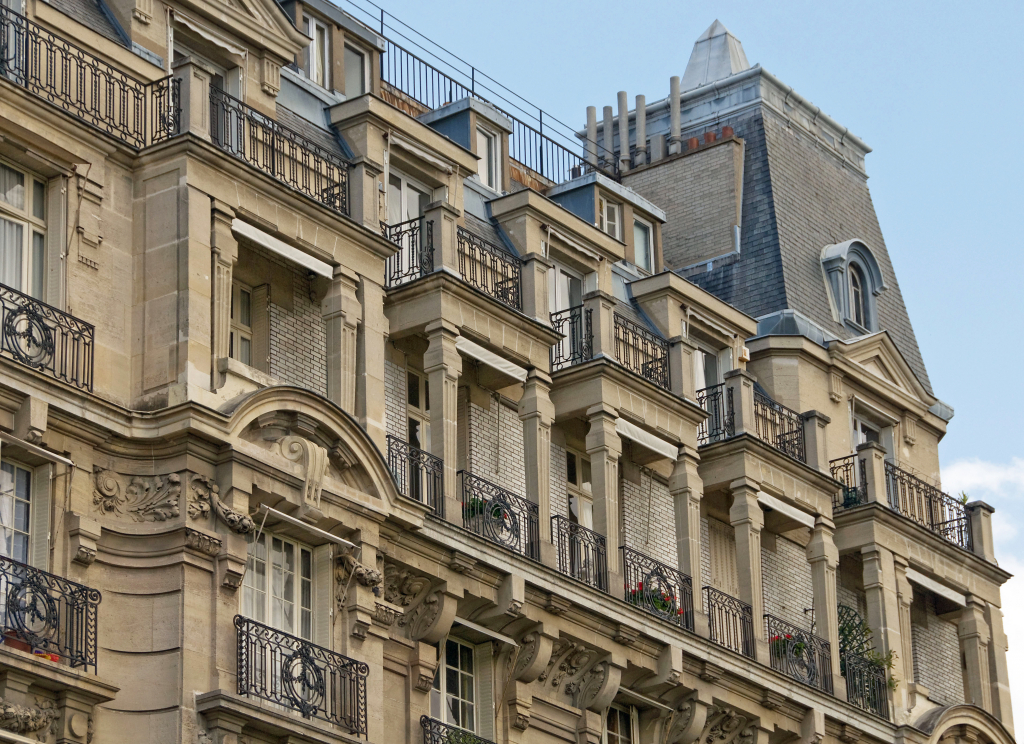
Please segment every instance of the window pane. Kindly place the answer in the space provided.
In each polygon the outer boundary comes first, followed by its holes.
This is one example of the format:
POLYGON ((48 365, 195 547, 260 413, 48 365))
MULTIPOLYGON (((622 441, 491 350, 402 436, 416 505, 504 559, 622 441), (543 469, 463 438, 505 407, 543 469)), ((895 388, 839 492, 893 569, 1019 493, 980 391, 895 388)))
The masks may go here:
POLYGON ((423 439, 421 436, 421 425, 419 421, 410 417, 408 420, 408 430, 409 444, 413 447, 419 449, 423 449, 423 439))
POLYGON ((572 453, 567 453, 566 465, 567 467, 567 482, 573 485, 578 485, 577 463, 576 456, 572 453))
POLYGON ((402 180, 398 175, 391 174, 389 178, 388 193, 388 223, 394 225, 403 221, 402 188, 402 180))
POLYGON ((646 225, 638 221, 634 221, 634 251, 636 266, 651 272, 652 268, 650 238, 650 228, 646 225))
POLYGON ((327 82, 326 72, 327 68, 327 54, 328 48, 326 30, 323 26, 317 25, 316 30, 316 59, 315 82, 326 88, 327 82))
POLYGON ((25 201, 24 174, 10 168, 5 165, 0 164, 0 200, 5 202, 16 209, 25 209, 25 201))
POLYGON ((45 220, 45 204, 46 200, 45 195, 45 184, 37 180, 33 180, 33 202, 32 209, 33 217, 40 220, 45 220))
POLYGON ((32 297, 43 300, 44 271, 45 265, 45 238, 41 233, 33 231, 33 237, 31 271, 30 283, 32 297))
POLYGON ((251 327, 251 292, 240 288, 239 293, 239 315, 238 320, 239 324, 247 328, 251 327))
POLYGON ((251 366, 252 362, 251 355, 251 340, 248 338, 239 336, 239 361, 246 365, 251 366))
POLYGON ((459 647, 457 643, 449 639, 446 646, 446 664, 450 667, 457 669, 459 662, 459 647))
POLYGON ((473 648, 466 646, 461 646, 461 670, 469 674, 472 674, 474 670, 473 665, 473 648))
POLYGON ((345 94, 347 98, 363 95, 366 91, 366 59, 364 54, 346 45, 344 55, 345 77, 345 94))
POLYGON ((419 376, 410 372, 407 375, 407 397, 408 405, 413 408, 420 408, 420 380, 419 376))
POLYGON ((22 256, 24 233, 22 224, 0 218, 0 282, 21 291, 22 279, 22 256))

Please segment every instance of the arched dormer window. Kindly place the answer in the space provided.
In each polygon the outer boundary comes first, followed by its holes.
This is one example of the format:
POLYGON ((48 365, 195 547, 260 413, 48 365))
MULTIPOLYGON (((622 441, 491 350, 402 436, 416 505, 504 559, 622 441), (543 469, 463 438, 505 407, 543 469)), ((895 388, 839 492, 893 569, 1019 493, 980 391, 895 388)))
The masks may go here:
POLYGON ((859 240, 851 240, 843 243, 826 246, 822 251, 821 260, 834 317, 836 321, 844 324, 857 333, 873 332, 879 330, 876 298, 886 288, 879 265, 867 244, 859 240))

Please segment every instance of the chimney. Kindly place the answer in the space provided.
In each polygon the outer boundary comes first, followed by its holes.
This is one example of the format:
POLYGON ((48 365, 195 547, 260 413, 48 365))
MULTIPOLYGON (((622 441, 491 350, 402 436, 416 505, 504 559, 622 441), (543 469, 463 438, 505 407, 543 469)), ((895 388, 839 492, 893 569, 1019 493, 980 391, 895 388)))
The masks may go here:
POLYGON ((597 166, 597 130, 596 107, 592 106, 588 106, 586 111, 587 117, 587 125, 586 134, 587 140, 585 144, 586 161, 593 166, 597 166))
POLYGON ((613 118, 613 108, 606 105, 603 109, 603 151, 601 154, 605 162, 605 167, 610 168, 614 166, 613 118))
POLYGON ((635 134, 637 154, 636 161, 637 166, 645 165, 647 163, 646 150, 646 104, 644 95, 637 95, 635 109, 635 134))
POLYGON ((628 114, 628 103, 626 91, 618 91, 618 110, 619 156, 620 172, 625 172, 629 170, 630 166, 630 144, 628 114))
POLYGON ((670 80, 670 128, 669 151, 670 155, 682 153, 681 122, 680 76, 672 76, 670 80))

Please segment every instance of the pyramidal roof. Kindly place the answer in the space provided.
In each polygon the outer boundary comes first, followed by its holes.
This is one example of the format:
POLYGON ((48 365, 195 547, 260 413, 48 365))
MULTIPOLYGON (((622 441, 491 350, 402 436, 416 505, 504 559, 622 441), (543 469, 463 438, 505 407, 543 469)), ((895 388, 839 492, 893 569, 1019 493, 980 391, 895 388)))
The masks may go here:
POLYGON ((696 41, 681 82, 681 91, 687 91, 720 80, 751 68, 741 43, 717 18, 713 23, 696 41))

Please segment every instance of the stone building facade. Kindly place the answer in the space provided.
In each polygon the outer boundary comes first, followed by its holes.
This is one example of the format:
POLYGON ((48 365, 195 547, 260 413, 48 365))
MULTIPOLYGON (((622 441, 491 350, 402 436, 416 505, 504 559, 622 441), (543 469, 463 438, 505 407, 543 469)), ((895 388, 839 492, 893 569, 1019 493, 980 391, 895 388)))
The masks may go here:
POLYGON ((0 6, 0 528, 0 741, 63 744, 259 744, 368 741, 383 744, 751 744, 1013 742, 1000 588, 1010 576, 994 561, 990 507, 943 494, 937 447, 953 411, 933 393, 866 187, 865 144, 746 57, 740 44, 717 21, 699 41, 665 100, 589 111, 581 146, 545 136, 380 33, 323 0, 25 0, 0 6))

